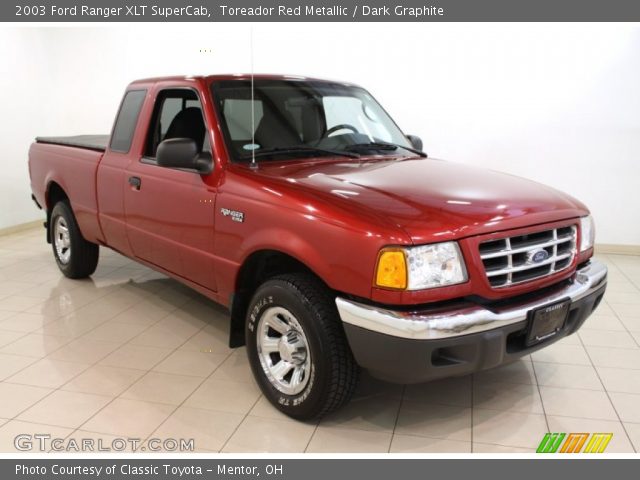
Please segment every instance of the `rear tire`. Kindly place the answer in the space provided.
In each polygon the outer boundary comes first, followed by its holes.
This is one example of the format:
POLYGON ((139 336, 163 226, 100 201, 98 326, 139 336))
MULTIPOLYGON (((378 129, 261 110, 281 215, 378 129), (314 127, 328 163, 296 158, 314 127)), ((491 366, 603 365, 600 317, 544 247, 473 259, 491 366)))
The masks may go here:
POLYGON ((350 350, 334 301, 327 288, 315 277, 305 274, 288 274, 272 278, 259 287, 249 304, 245 331, 248 356, 253 373, 265 397, 280 411, 293 418, 301 420, 317 419, 346 404, 352 396, 358 380, 359 369, 350 350))
POLYGON ((50 227, 51 242, 55 259, 60 270, 67 278, 78 279, 85 278, 94 273, 97 267, 99 255, 99 246, 84 239, 79 229, 74 214, 67 200, 55 204, 50 217, 50 227))

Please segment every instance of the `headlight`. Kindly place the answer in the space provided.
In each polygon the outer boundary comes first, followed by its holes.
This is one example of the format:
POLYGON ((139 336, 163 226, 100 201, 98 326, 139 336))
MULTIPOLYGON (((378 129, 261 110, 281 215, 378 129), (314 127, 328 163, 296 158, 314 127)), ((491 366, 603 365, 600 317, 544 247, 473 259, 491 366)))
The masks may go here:
POLYGON ((580 218, 580 232, 581 236, 580 247, 580 252, 583 252, 593 247, 595 238, 595 227, 593 219, 591 215, 580 218))
POLYGON ((467 280, 467 271, 458 245, 455 241, 422 246, 401 248, 396 247, 383 249, 379 256, 376 272, 375 285, 380 287, 404 290, 418 290, 462 283, 467 280))

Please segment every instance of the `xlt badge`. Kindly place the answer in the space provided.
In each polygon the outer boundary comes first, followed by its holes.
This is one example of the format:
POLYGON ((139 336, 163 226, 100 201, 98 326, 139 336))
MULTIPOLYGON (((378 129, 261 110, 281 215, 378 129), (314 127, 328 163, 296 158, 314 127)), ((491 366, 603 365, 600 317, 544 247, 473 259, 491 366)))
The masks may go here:
POLYGON ((240 223, 244 222, 244 213, 239 211, 232 210, 225 208, 221 208, 221 212, 223 216, 230 216, 233 221, 240 222, 240 223))

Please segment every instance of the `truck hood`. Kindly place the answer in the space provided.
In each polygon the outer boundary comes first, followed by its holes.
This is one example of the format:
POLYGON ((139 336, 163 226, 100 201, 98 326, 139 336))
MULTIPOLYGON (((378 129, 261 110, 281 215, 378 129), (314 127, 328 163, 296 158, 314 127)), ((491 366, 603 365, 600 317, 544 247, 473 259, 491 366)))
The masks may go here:
POLYGON ((319 159, 314 161, 294 162, 262 163, 257 173, 285 188, 298 190, 314 203, 317 211, 332 215, 326 208, 332 206, 345 210, 361 219, 369 218, 387 226, 394 225, 407 233, 413 243, 428 243, 550 222, 584 215, 589 212, 582 203, 568 195, 539 183, 503 173, 435 159, 384 158, 342 161, 319 159))

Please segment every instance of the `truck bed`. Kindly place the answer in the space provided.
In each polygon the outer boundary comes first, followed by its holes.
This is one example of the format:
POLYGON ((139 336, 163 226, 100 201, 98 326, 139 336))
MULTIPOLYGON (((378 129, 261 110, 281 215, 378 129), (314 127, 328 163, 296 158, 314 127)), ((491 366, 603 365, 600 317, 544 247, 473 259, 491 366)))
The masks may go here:
POLYGON ((78 135, 74 136, 39 137, 35 137, 37 143, 51 144, 74 147, 104 152, 108 144, 109 139, 109 135, 78 135))
POLYGON ((31 188, 37 202, 40 206, 51 208, 46 197, 53 183, 63 190, 69 199, 77 221, 84 238, 94 243, 98 243, 102 240, 98 217, 96 181, 97 169, 106 149, 108 136, 86 135, 67 137, 38 137, 29 149, 29 169, 31 180, 31 188))

